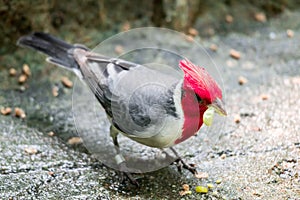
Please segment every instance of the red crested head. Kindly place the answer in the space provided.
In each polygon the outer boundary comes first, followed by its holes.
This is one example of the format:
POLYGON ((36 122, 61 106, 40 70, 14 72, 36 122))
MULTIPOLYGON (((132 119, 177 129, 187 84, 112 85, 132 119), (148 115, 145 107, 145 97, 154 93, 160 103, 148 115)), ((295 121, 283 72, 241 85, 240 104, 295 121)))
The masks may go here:
POLYGON ((196 95, 197 95, 208 104, 210 104, 217 99, 217 98, 222 99, 222 92, 218 84, 217 83, 205 69, 205 68, 194 65, 194 64, 187 60, 181 60, 179 64, 180 68, 183 70, 184 74, 184 78, 186 86, 194 91, 196 95))
POLYGON ((217 83, 203 67, 199 67, 187 60, 180 60, 179 67, 184 71, 184 79, 182 87, 183 93, 181 101, 184 117, 183 131, 181 137, 176 140, 175 145, 185 140, 195 134, 199 130, 202 125, 204 112, 209 108, 207 107, 213 107, 218 113, 222 115, 226 115, 226 111, 224 110, 224 106, 222 102, 222 91, 217 83))

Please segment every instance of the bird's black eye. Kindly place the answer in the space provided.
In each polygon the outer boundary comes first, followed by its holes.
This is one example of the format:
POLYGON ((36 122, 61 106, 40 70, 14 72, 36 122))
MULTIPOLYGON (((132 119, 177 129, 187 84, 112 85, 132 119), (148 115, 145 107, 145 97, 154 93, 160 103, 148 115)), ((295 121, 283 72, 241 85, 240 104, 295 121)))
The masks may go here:
POLYGON ((197 94, 195 94, 196 96, 197 101, 200 103, 203 101, 199 95, 197 94))

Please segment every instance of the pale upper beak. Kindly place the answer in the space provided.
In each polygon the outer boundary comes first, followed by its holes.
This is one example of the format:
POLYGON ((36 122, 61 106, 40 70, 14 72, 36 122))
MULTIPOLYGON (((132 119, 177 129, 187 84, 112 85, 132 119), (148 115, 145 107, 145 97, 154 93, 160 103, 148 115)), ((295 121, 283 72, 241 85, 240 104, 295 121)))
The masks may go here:
POLYGON ((218 98, 216 98, 212 103, 210 106, 214 108, 217 113, 222 116, 226 116, 227 114, 227 112, 225 110, 225 106, 222 100, 218 98))

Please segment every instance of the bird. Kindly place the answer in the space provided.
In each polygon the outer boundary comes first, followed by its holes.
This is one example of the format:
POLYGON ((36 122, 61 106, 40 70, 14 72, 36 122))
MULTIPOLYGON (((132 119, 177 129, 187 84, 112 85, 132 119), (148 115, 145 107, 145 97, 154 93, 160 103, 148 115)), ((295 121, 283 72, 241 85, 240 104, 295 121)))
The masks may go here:
MULTIPOLYGON (((150 147, 163 149, 166 148, 171 148, 175 155, 179 156, 173 147, 193 136, 197 133, 203 124, 210 125, 212 117, 215 112, 223 116, 227 115, 223 98, 222 90, 218 84, 205 68, 194 64, 186 58, 181 59, 175 67, 181 72, 181 76, 176 76, 172 73, 165 70, 162 72, 159 67, 153 68, 140 64, 117 58, 95 53, 85 46, 80 44, 70 44, 56 37, 44 32, 34 32, 19 38, 17 45, 33 49, 48 56, 47 61, 61 67, 71 70, 82 80, 86 83, 105 111, 110 123, 110 134, 117 152, 115 159, 117 164, 126 168, 126 160, 120 151, 118 137, 119 133, 137 142, 150 147)), ((184 167, 195 173, 197 172, 181 160, 184 167)), ((132 179, 131 175, 127 172, 127 176, 132 179)))

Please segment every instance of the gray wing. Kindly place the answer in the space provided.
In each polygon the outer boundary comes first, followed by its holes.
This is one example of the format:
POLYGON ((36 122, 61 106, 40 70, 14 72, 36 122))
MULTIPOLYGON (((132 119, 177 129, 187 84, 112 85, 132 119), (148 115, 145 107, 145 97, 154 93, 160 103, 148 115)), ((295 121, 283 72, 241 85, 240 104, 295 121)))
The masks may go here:
POLYGON ((80 67, 83 77, 105 110, 115 127, 132 138, 136 136, 145 138, 150 137, 158 133, 159 129, 163 126, 167 116, 177 118, 175 104, 174 106, 173 92, 175 87, 181 78, 181 74, 174 69, 170 74, 170 69, 157 71, 157 68, 165 66, 144 66, 118 59, 105 57, 94 53, 78 49, 73 54, 80 67), (169 73, 162 73, 159 71, 166 71, 169 73))

